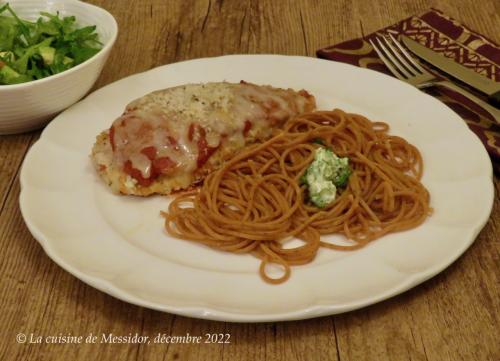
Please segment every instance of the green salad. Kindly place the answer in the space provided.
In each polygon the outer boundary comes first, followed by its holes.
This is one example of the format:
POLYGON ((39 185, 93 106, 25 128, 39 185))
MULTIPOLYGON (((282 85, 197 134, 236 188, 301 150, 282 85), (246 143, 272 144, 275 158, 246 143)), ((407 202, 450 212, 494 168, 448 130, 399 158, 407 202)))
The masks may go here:
POLYGON ((62 72, 79 64, 92 57, 102 48, 102 44, 98 39, 95 26, 77 27, 75 16, 60 17, 59 13, 53 14, 42 12, 36 21, 21 20, 8 4, 0 5, 0 85, 6 85, 22 83, 47 77, 62 72))

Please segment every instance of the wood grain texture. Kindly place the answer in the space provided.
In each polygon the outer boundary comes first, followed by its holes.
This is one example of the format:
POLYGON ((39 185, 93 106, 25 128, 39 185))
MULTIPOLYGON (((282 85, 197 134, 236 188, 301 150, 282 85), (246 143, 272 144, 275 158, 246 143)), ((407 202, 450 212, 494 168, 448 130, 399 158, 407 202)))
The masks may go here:
POLYGON ((2 136, 0 143, 0 215, 4 207, 7 197, 13 185, 13 182, 21 164, 23 158, 28 149, 31 142, 34 136, 32 132, 27 134, 19 135, 12 135, 2 136))
MULTIPOLYGON (((500 179, 495 177, 496 197, 491 218, 471 248, 449 268, 429 281, 399 296, 373 306, 342 315, 295 322, 252 324, 236 324, 199 320, 162 313, 124 303, 88 286, 64 271, 48 258, 24 225, 18 206, 19 189, 18 172, 24 154, 38 133, 0 137, 0 272, 1 276, 0 297, 0 360, 157 360, 339 360, 486 361, 500 360, 499 333, 500 297, 499 287, 500 179), (81 344, 17 344, 15 338, 19 332, 43 336, 100 334, 158 336, 203 335, 207 333, 227 333, 231 334, 231 344, 81 344)), ((495 0, 472 1, 460 0, 373 1, 357 0, 308 0, 289 1, 267 0, 242 1, 230 0, 138 0, 132 1, 90 0, 114 14, 120 26, 120 36, 95 89, 123 77, 164 64, 195 58, 238 53, 270 53, 314 56, 316 49, 370 32, 431 7, 437 8, 500 43, 500 3, 495 0)))

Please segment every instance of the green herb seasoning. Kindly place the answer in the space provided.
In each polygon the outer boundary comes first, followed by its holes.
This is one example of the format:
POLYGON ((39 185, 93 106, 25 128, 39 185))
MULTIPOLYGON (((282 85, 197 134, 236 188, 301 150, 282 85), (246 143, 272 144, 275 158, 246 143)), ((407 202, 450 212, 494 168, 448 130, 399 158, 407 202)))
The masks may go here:
POLYGON ((102 44, 98 39, 95 26, 78 27, 74 16, 62 17, 58 14, 40 13, 41 17, 34 22, 20 19, 8 4, 0 5, 0 85, 16 84, 44 78, 62 72, 79 64, 92 57, 102 48, 102 44))

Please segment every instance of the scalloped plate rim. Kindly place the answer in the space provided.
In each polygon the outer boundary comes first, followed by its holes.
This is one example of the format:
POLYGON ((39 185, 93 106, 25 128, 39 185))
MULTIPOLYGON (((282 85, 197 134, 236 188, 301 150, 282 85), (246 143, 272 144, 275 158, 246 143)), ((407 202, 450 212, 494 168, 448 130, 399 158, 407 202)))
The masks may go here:
MULTIPOLYGON (((429 279, 442 271, 455 261, 468 249, 488 220, 493 206, 494 194, 492 179, 493 175, 490 162, 487 171, 482 176, 488 177, 491 202, 485 212, 486 216, 470 230, 472 236, 458 248, 447 258, 433 267, 420 272, 409 274, 400 283, 369 298, 343 304, 336 304, 332 305, 321 303, 305 306, 301 309, 289 312, 262 314, 227 312, 211 305, 202 304, 198 306, 181 307, 149 301, 123 290, 110 281, 86 274, 65 261, 64 257, 51 248, 50 241, 30 220, 25 208, 30 187, 25 177, 25 164, 31 153, 31 148, 23 163, 20 174, 21 192, 19 198, 21 213, 29 230, 42 247, 48 256, 58 265, 87 284, 119 299, 133 304, 165 312, 186 316, 220 321, 241 322, 260 322, 294 320, 342 313, 367 306, 387 299, 404 292, 429 279)), ((374 72, 370 70, 358 68, 348 64, 333 62, 327 60, 298 56, 274 55, 228 55, 217 57, 196 59, 165 65, 126 77, 97 90, 78 103, 87 102, 89 97, 98 94, 103 89, 126 79, 138 78, 150 72, 159 71, 163 68, 182 63, 197 62, 213 59, 226 59, 243 57, 297 58, 309 61, 318 61, 332 63, 336 66, 350 68, 356 71, 376 73, 381 79, 390 81, 412 89, 416 95, 428 97, 438 105, 447 109, 451 116, 462 123, 464 130, 474 137, 476 137, 459 117, 442 103, 428 95, 420 92, 412 87, 384 74, 374 72)), ((51 126, 56 123, 58 116, 44 129, 39 139, 36 143, 45 141, 44 135, 51 126)))

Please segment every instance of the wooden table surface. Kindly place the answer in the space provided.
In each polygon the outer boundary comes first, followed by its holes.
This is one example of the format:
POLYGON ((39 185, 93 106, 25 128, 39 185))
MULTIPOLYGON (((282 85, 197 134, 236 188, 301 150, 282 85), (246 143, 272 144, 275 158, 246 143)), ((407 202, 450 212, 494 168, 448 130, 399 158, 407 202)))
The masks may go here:
MULTIPOLYGON (((26 228, 19 212, 19 168, 28 149, 39 136, 38 132, 0 137, 0 310, 0 360, 276 360, 388 360, 467 361, 500 360, 500 294, 499 290, 500 178, 495 177, 496 198, 491 218, 470 249, 456 262, 442 273, 414 289, 384 302, 346 314, 301 321, 253 324, 238 324, 200 320, 158 312, 125 303, 92 288, 67 273, 50 260, 26 228), (179 336, 229 333, 231 344, 76 344, 18 343, 15 336, 22 333, 30 337, 68 335, 82 336, 106 334, 125 335, 136 334, 153 337, 158 334, 179 336)), ((205 0, 201 1, 183 0, 92 0, 91 2, 107 9, 116 17, 120 30, 119 37, 110 58, 96 86, 98 88, 129 75, 161 65, 188 59, 237 53, 270 53, 314 56, 318 48, 368 33, 431 7, 435 7, 500 43, 500 3, 496 0, 471 1, 445 0, 388 1, 378 0, 302 0, 292 1, 270 0, 241 1, 205 0)))

